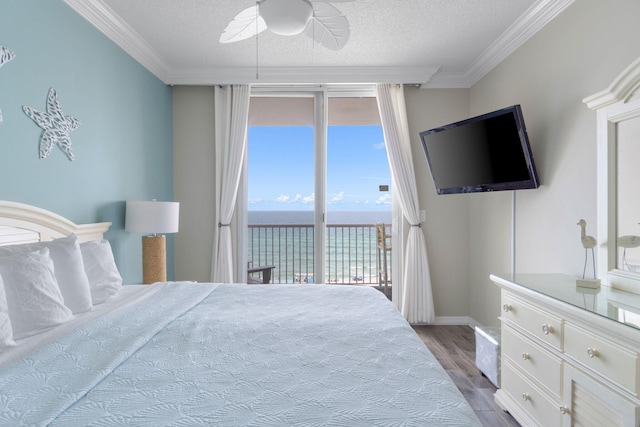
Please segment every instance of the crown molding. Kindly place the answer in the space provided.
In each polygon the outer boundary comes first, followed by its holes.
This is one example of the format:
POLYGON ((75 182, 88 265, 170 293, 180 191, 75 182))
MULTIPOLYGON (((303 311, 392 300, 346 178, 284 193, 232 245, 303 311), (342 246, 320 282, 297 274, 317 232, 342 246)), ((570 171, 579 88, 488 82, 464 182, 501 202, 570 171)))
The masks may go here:
POLYGON ((611 84, 607 88, 588 97, 584 98, 583 102, 592 110, 597 110, 617 102, 622 101, 626 102, 640 87, 640 58, 638 58, 617 76, 611 84))
POLYGON ((264 67, 256 69, 246 68, 229 68, 190 70, 182 70, 170 76, 171 84, 182 85, 198 85, 244 83, 284 84, 288 83, 297 84, 346 83, 403 83, 420 84, 428 82, 433 75, 438 71, 439 67, 435 66, 425 67, 264 67))
POLYGON ((512 25, 475 61, 467 71, 470 87, 491 71, 496 66, 517 49, 575 1, 573 0, 540 0, 531 7, 512 25))
POLYGON ((170 84, 168 77, 170 68, 166 61, 132 28, 124 21, 110 8, 100 0, 64 0, 65 3, 117 45, 149 71, 166 84, 170 84))
POLYGON ((453 88, 468 88, 472 86, 467 73, 449 72, 441 71, 434 75, 429 82, 420 85, 421 90, 430 88, 434 89, 453 88))
POLYGON ((574 0, 540 0, 533 5, 493 43, 478 57, 464 73, 450 73, 442 72, 437 74, 423 87, 430 88, 470 88, 506 58, 574 2, 574 0))
POLYGON ((468 88, 472 86, 566 8, 575 0, 540 0, 531 7, 473 62, 465 72, 458 73, 442 71, 437 66, 415 67, 315 67, 259 68, 257 75, 254 68, 185 69, 173 68, 134 30, 116 14, 101 0, 64 0, 69 6, 163 82, 170 85, 204 85, 238 83, 393 83, 419 84, 423 88, 468 88))

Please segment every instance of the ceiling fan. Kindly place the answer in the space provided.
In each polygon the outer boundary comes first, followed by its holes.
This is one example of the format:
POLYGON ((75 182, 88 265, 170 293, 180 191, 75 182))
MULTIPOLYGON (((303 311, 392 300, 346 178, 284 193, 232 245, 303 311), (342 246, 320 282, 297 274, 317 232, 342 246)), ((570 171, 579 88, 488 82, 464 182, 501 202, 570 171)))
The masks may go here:
POLYGON ((315 41, 327 48, 333 50, 339 50, 345 45, 349 38, 350 33, 348 20, 338 9, 329 3, 339 3, 350 2, 355 0, 257 0, 255 5, 243 10, 234 17, 224 30, 220 38, 220 43, 229 43, 247 39, 256 35, 267 29, 276 34, 288 36, 300 34, 304 32, 315 41))

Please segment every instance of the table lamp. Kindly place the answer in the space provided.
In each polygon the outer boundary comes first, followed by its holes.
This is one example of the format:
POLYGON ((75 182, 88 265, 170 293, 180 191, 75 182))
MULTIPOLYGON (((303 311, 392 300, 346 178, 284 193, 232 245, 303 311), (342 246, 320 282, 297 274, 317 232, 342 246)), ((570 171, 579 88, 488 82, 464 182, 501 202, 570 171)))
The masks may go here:
POLYGON ((142 237, 143 277, 143 284, 166 281, 166 238, 164 233, 178 233, 179 221, 179 202, 164 202, 154 201, 126 201, 126 210, 125 229, 130 232, 151 233, 152 235, 142 237))

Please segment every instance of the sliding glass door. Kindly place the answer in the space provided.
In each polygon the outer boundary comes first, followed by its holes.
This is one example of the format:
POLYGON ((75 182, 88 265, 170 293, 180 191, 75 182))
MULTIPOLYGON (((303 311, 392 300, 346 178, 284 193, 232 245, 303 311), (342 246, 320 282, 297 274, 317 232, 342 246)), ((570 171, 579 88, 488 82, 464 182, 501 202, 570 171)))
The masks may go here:
MULTIPOLYGON (((329 99, 329 123, 327 140, 326 209, 327 214, 326 229, 326 280, 331 283, 346 283, 379 286, 383 260, 378 248, 376 223, 390 226, 391 214, 390 172, 375 98, 334 97, 329 99)), ((390 256, 386 265, 390 270, 390 256)))
POLYGON ((317 93, 298 93, 292 95, 270 96, 254 96, 251 102, 248 138, 247 187, 247 252, 248 272, 260 275, 263 267, 273 266, 272 283, 310 283, 316 280, 317 266, 323 261, 316 256, 316 228, 320 229, 321 223, 316 227, 316 177, 317 145, 323 142, 317 140, 315 118, 317 93))
POLYGON ((380 284, 380 259, 376 244, 376 223, 391 223, 390 175, 375 98, 332 93, 325 88, 313 91, 276 93, 272 91, 260 91, 252 96, 248 137, 248 159, 246 168, 247 272, 255 271, 253 281, 260 281, 261 268, 273 266, 271 283, 355 283, 375 286, 380 284))

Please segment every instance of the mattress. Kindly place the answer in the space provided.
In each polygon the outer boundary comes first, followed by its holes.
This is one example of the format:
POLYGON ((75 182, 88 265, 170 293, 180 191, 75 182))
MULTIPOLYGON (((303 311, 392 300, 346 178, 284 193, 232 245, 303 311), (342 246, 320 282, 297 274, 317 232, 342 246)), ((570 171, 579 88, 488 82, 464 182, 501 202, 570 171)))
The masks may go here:
POLYGON ((377 290, 362 286, 314 285, 263 285, 170 283, 156 286, 145 298, 87 321, 0 370, 0 425, 107 426, 115 425, 234 426, 470 426, 481 424, 450 378, 391 303, 377 290))

